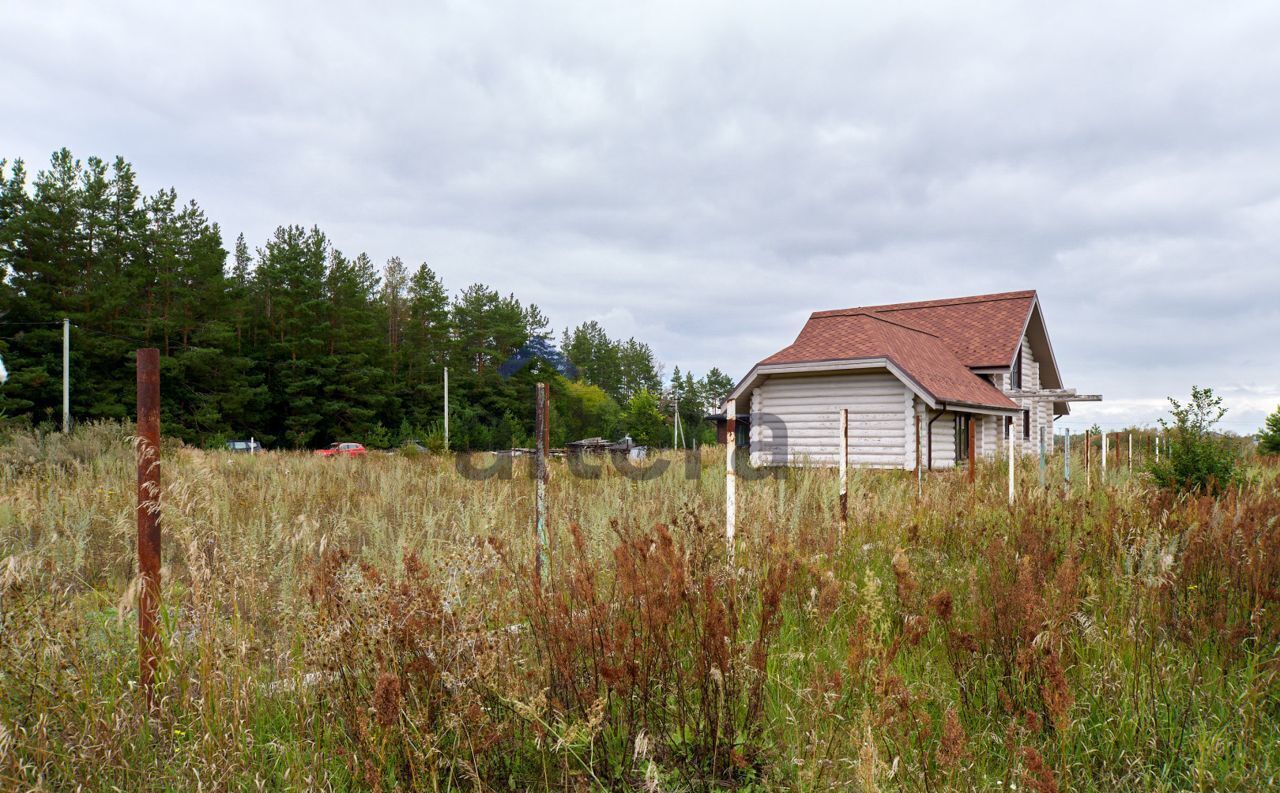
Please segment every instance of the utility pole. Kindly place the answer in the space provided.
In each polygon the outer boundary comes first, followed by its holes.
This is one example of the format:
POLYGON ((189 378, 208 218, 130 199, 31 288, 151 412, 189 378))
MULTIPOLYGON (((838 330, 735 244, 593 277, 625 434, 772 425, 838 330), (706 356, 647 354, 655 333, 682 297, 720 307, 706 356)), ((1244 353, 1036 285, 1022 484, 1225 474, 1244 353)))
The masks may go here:
POLYGON ((63 400, 62 430, 64 434, 70 433, 70 410, 69 406, 70 378, 69 368, 70 360, 70 323, 69 318, 64 318, 63 323, 63 400))
POLYGON ((446 453, 450 447, 449 428, 449 383, 448 368, 444 367, 444 372, 444 446, 446 453))

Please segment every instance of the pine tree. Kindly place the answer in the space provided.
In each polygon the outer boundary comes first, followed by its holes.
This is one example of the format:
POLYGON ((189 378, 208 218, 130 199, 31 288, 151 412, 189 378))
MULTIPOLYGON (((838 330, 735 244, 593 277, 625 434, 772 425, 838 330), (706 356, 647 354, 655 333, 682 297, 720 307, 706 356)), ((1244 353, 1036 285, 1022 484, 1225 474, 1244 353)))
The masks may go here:
POLYGON ((398 395, 402 411, 415 427, 427 428, 443 419, 443 372, 450 356, 451 332, 448 295, 441 281, 428 265, 423 262, 410 280, 408 286, 402 356, 404 363, 398 395))
POLYGON ((1280 405, 1276 410, 1266 418, 1264 427, 1257 435, 1258 445, 1257 449, 1259 454, 1268 455, 1280 455, 1280 405))
MULTIPOLYGON (((388 439, 397 425, 401 435, 440 428, 443 367, 450 366, 454 445, 477 447, 527 442, 533 430, 533 383, 546 380, 553 387, 557 443, 574 434, 613 436, 628 422, 641 437, 661 444, 669 435, 655 395, 663 389, 662 370, 647 344, 611 340, 597 321, 584 323, 562 337, 568 356, 580 369, 577 383, 564 379, 541 309, 478 283, 451 300, 437 275, 424 263, 409 277, 400 259, 390 260, 383 280, 365 254, 347 260, 316 227, 280 226, 255 254, 240 234, 229 263, 220 230, 194 201, 182 202, 173 187, 142 196, 132 167, 124 158, 77 160, 66 148, 53 153, 48 167, 30 178, 22 161, 0 160, 0 348, 11 374, 0 396, 0 416, 55 426, 61 411, 61 318, 73 322, 71 368, 73 417, 129 419, 134 409, 133 353, 141 345, 161 348, 163 432, 200 445, 251 435, 272 444, 301 447, 339 439, 388 439)), ((671 384, 687 422, 695 417, 705 382, 679 372, 671 384)))

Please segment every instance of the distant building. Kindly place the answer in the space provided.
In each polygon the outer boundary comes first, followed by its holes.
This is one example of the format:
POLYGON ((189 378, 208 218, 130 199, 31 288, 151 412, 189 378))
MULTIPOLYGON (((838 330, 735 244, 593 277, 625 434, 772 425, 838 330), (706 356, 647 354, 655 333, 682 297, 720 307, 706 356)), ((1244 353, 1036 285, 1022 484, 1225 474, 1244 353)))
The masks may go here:
POLYGON ((1011 428, 1015 448, 1024 453, 1037 452, 1041 433, 1051 440, 1053 418, 1069 413, 1069 402, 1101 399, 1097 396, 1079 396, 1064 387, 1035 291, 1007 293, 815 312, 793 343, 755 365, 729 396, 739 417, 748 417, 750 457, 755 465, 836 464, 839 450, 839 410, 849 409, 849 463, 862 467, 912 469, 918 464, 931 469, 951 467, 968 458, 970 436, 975 455, 990 459, 1003 453, 1005 433, 1011 428))

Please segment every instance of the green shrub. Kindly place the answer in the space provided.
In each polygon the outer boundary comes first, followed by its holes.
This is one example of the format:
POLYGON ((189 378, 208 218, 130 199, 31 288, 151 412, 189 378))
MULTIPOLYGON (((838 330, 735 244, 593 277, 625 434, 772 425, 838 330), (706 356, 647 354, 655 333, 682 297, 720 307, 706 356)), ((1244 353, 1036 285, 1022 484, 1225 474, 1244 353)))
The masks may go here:
POLYGON ((1213 431, 1213 427, 1220 421, 1227 411, 1222 406, 1222 398, 1214 395, 1212 389, 1193 386, 1190 402, 1184 404, 1170 397, 1172 421, 1160 420, 1169 440, 1169 454, 1160 461, 1152 463, 1148 469, 1159 486, 1168 489, 1193 492, 1214 493, 1229 485, 1235 478, 1239 453, 1230 440, 1213 431))

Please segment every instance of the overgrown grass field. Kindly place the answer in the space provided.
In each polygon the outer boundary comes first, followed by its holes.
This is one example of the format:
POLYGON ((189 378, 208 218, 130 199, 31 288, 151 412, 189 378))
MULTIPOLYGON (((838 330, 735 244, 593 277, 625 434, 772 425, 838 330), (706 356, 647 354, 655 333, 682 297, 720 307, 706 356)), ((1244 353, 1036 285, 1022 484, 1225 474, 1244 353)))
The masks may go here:
POLYGON ((847 530, 838 521, 836 474, 828 470, 792 470, 780 478, 740 481, 736 569, 725 564, 723 451, 706 451, 694 479, 676 456, 665 475, 639 482, 606 468, 599 479, 578 478, 556 461, 549 490, 551 548, 541 587, 533 574, 533 485, 519 461, 512 479, 467 480, 439 456, 326 460, 298 454, 242 456, 166 447, 163 464, 163 657, 154 716, 138 690, 134 576, 135 462, 126 429, 97 425, 68 438, 17 434, 0 446, 0 789, 93 790, 820 789, 883 790, 1258 790, 1280 782, 1280 465, 1254 460, 1232 490, 1214 499, 1168 496, 1138 472, 1117 471, 1085 488, 1082 456, 1066 489, 1056 460, 1042 489, 1033 459, 1024 464, 1016 507, 1007 505, 1004 464, 980 465, 975 486, 960 472, 930 473, 920 494, 910 472, 853 472, 847 530))

